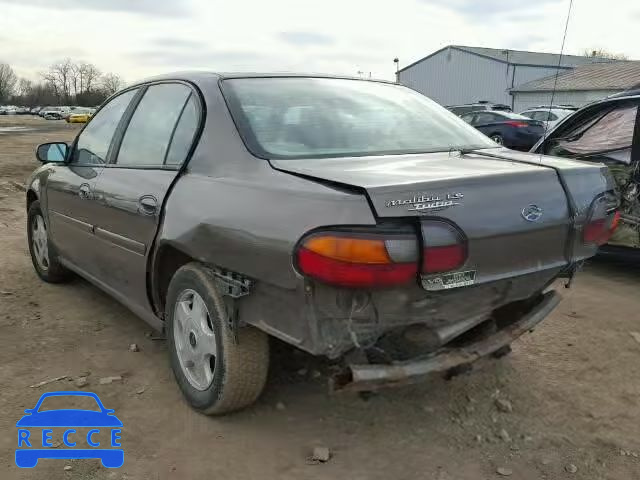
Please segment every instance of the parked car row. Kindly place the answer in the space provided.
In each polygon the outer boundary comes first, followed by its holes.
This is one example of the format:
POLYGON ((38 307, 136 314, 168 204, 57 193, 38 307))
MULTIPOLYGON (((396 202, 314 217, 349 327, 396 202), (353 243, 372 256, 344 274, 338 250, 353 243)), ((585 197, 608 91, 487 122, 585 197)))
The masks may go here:
POLYGON ((42 106, 31 107, 0 106, 0 115, 22 115, 26 114, 37 115, 49 120, 65 120, 70 123, 83 123, 87 121, 96 110, 96 108, 92 107, 66 106, 49 106, 41 107, 42 106), (69 118, 76 115, 71 121, 69 118))
POLYGON ((521 150, 529 150, 540 138, 544 134, 545 128, 544 123, 522 115, 504 111, 478 111, 461 115, 462 119, 486 135, 499 145, 503 145, 509 148, 521 150))
POLYGON ((7 106, 0 106, 0 115, 18 115, 27 114, 31 113, 31 109, 27 107, 7 106))
POLYGON ((509 148, 521 150, 528 150, 548 131, 553 128, 564 118, 573 113, 577 109, 570 105, 542 105, 528 109, 518 114, 513 113, 511 107, 507 105, 482 101, 472 104, 449 106, 447 108, 496 142, 509 148))

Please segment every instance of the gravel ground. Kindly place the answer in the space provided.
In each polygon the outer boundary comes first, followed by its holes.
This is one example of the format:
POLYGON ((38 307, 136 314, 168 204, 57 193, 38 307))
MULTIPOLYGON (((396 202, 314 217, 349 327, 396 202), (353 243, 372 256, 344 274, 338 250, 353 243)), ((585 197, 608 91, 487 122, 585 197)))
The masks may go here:
POLYGON ((73 138, 79 126, 27 117, 0 117, 0 431, 0 479, 198 479, 202 478, 265 479, 402 479, 475 480, 501 478, 528 479, 640 479, 640 289, 640 265, 627 261, 595 261, 586 266, 571 290, 563 290, 564 302, 538 329, 515 342, 513 354, 453 380, 433 379, 421 385, 386 391, 365 399, 351 394, 328 396, 325 377, 315 373, 316 361, 287 350, 275 356, 271 382, 257 405, 244 412, 218 419, 195 414, 183 401, 170 373, 164 341, 151 338, 147 325, 110 298, 82 280, 59 286, 44 284, 34 275, 25 240, 24 193, 17 187, 37 165, 33 153, 36 143, 73 138), (18 469, 12 460, 17 443, 16 420, 46 391, 79 389, 96 392, 123 422, 124 467, 116 470, 104 469, 97 460, 41 460, 35 470, 18 469), (329 447, 331 457, 325 464, 309 461, 315 447, 329 447), (63 376, 68 377, 35 389, 29 385, 63 376), (121 376, 108 384, 100 384, 100 378, 121 376), (87 386, 76 387, 77 377, 86 377, 87 386), (2 130, 10 126, 25 126, 23 130, 2 130), (133 342, 140 348, 136 353, 128 349, 133 342))

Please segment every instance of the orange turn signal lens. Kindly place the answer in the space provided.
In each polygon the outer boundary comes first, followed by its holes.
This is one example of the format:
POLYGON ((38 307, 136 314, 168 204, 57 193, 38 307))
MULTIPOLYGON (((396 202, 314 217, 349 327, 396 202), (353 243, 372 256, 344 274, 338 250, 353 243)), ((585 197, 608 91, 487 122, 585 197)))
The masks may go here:
POLYGON ((377 240, 361 238, 345 237, 329 235, 319 235, 307 239, 304 243, 304 248, 325 257, 344 262, 366 264, 389 264, 393 263, 390 258, 387 251, 384 240, 377 240))

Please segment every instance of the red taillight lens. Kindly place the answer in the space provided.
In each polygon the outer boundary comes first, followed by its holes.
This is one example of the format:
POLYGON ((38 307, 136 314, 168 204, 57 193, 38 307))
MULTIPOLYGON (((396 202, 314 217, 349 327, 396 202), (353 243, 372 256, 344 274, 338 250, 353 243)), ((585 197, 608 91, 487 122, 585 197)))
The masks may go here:
POLYGON ((407 283, 417 278, 417 241, 415 236, 387 236, 378 234, 364 235, 354 235, 338 233, 318 233, 302 241, 296 252, 297 267, 305 275, 333 285, 355 288, 385 287, 407 283))
POLYGON ((423 272, 428 273, 435 273, 453 270, 462 266, 466 259, 466 249, 464 245, 457 244, 446 246, 424 248, 423 259, 423 272))
POLYGON ((364 288, 365 287, 381 287, 407 283, 416 278, 417 270, 417 264, 361 264, 338 261, 318 254, 302 247, 298 252, 298 265, 301 271, 305 274, 327 283, 339 286, 364 288))
POLYGON ((440 221, 425 221, 422 225, 422 231, 424 242, 422 273, 437 273, 455 270, 463 266, 467 258, 467 244, 462 234, 452 225, 448 223, 440 221))
POLYGON ((615 214, 611 215, 607 218, 602 218, 591 221, 585 225, 583 237, 585 244, 594 244, 600 246, 607 243, 618 226, 620 218, 620 212, 616 211, 615 214))
POLYGON ((506 121, 505 124, 515 127, 520 128, 529 126, 528 125, 528 124, 524 122, 518 121, 506 121))

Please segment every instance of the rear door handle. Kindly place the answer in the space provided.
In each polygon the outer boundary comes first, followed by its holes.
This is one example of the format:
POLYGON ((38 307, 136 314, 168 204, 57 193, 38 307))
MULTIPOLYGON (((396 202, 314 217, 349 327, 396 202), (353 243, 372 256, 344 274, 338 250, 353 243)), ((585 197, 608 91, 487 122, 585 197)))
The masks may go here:
POLYGON ((139 199, 138 206, 138 210, 141 214, 148 215, 153 215, 157 213, 158 203, 156 198, 150 195, 145 195, 139 199))

